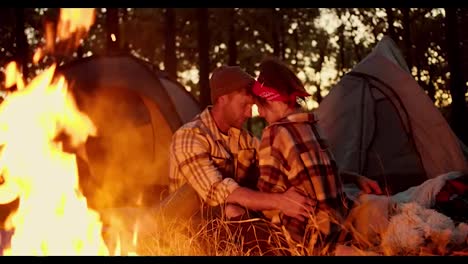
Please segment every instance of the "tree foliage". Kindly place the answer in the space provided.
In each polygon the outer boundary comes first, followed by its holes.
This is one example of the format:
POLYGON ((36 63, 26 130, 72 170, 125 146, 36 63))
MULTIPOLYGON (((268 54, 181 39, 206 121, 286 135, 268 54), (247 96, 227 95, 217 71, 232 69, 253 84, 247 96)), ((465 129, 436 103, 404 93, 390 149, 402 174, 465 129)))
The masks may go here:
MULTIPOLYGON (((446 15, 444 9, 430 8, 333 8, 329 9, 307 8, 208 8, 208 57, 199 59, 199 14, 195 8, 176 8, 171 10, 173 36, 166 31, 167 11, 162 8, 118 8, 118 26, 106 24, 108 12, 105 8, 98 8, 96 20, 76 57, 108 53, 107 38, 108 27, 118 28, 118 47, 123 52, 129 52, 164 69, 165 58, 173 72, 175 67, 178 79, 197 99, 200 93, 199 69, 202 61, 208 60, 207 66, 210 73, 218 66, 225 64, 241 65, 246 71, 255 76, 259 62, 267 55, 276 55, 289 63, 313 95, 312 100, 320 102, 334 84, 368 54, 384 34, 391 35, 404 54, 414 77, 427 92, 436 105, 442 108, 450 105, 453 92, 449 89, 450 71, 448 56, 446 15), (167 42, 167 36, 174 38, 176 43, 167 42), (173 48, 166 51, 166 44, 173 48)), ((24 31, 27 41, 27 54, 22 54, 23 58, 31 58, 35 49, 44 42, 44 20, 58 18, 58 9, 26 8, 24 12, 24 31)), ((0 61, 3 66, 18 55, 17 10, 12 7, 0 10, 0 61)), ((468 46, 468 33, 458 29, 459 50, 456 56, 461 58, 460 80, 457 88, 462 95, 466 93, 468 46)), ((464 9, 457 9, 455 19, 460 27, 468 20, 468 12, 464 9)), ((53 58, 45 58, 39 66, 33 65, 29 61, 27 67, 30 76, 53 58)))

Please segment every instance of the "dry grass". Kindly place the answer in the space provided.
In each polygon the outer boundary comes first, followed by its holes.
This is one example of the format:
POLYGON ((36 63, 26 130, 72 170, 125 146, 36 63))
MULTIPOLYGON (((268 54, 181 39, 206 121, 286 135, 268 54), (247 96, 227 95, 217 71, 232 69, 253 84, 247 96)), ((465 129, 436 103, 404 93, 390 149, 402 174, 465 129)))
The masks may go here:
MULTIPOLYGON (((141 255, 150 256, 244 256, 267 255, 312 256, 352 255, 356 256, 387 255, 386 250, 380 247, 375 241, 371 242, 362 237, 350 226, 345 223, 347 230, 355 236, 353 240, 338 244, 326 243, 319 243, 322 239, 317 229, 317 223, 312 223, 312 231, 308 241, 295 242, 286 230, 259 218, 240 221, 227 221, 219 219, 208 221, 193 216, 192 220, 168 218, 154 212, 148 214, 146 210, 143 214, 135 211, 127 211, 123 213, 114 213, 112 218, 114 229, 119 231, 121 239, 131 238, 135 230, 135 223, 138 223, 138 235, 137 246, 127 242, 127 247, 141 255), (133 221, 127 221, 115 220, 124 218, 123 214, 133 221)), ((430 248, 422 248, 419 252, 411 253, 418 256, 436 255, 468 255, 468 249, 466 244, 461 247, 451 248, 443 254, 430 248)), ((107 240, 109 245, 118 236, 114 236, 107 240)))
MULTIPOLYGON (((242 228, 236 229, 229 228, 233 223, 217 219, 209 221, 195 221, 191 222, 184 220, 171 220, 158 217, 154 219, 151 230, 144 231, 145 235, 140 238, 139 243, 139 254, 145 255, 162 256, 185 256, 189 255, 194 256, 239 256, 262 255, 253 252, 258 252, 259 248, 254 246, 252 249, 244 249, 245 239, 242 228)), ((278 239, 277 233, 271 233, 271 240, 278 239)), ((263 220, 253 220, 257 222, 263 220)), ((263 252, 265 255, 269 252, 263 252)))
MULTIPOLYGON (((115 249, 116 239, 130 239, 135 229, 135 221, 121 220, 125 215, 133 220, 137 219, 139 227, 137 249, 138 255, 157 256, 240 256, 275 255, 303 256, 312 255, 332 255, 333 251, 329 250, 330 244, 326 244, 319 248, 316 243, 320 238, 319 232, 311 232, 309 243, 302 242, 298 243, 293 240, 287 230, 271 223, 263 219, 257 218, 247 220, 229 221, 218 219, 207 221, 195 217, 190 220, 169 218, 153 213, 149 214, 145 213, 139 215, 132 210, 112 214, 112 230, 107 232, 107 242, 112 253, 115 249)), ((126 247, 134 248, 127 240, 126 247)), ((122 245, 124 255, 125 253, 124 245, 122 245)))

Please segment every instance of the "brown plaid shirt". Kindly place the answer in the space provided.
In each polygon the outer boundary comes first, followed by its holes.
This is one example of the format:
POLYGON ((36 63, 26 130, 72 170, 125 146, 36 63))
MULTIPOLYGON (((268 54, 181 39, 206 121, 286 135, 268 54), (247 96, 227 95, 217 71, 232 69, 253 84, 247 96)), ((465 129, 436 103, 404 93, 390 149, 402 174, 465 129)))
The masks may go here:
MULTIPOLYGON (((334 158, 329 149, 326 142, 319 134, 315 117, 313 113, 294 113, 270 125, 264 129, 260 145, 259 154, 260 177, 257 186, 260 191, 269 192, 285 192, 288 188, 295 186, 311 197, 316 202, 318 210, 333 211, 337 209, 341 211, 339 207, 343 205, 341 199, 343 199, 342 185, 334 158)), ((304 235, 306 223, 301 223, 291 217, 283 216, 281 221, 289 230, 304 235)))
POLYGON ((184 183, 188 182, 208 205, 215 206, 224 203, 227 196, 240 186, 255 188, 258 175, 252 174, 252 169, 256 164, 259 141, 246 131, 232 128, 228 131, 228 135, 223 136, 217 127, 208 107, 190 122, 184 125, 175 132, 172 138, 170 150, 170 184, 169 188, 171 193, 181 187, 184 183))

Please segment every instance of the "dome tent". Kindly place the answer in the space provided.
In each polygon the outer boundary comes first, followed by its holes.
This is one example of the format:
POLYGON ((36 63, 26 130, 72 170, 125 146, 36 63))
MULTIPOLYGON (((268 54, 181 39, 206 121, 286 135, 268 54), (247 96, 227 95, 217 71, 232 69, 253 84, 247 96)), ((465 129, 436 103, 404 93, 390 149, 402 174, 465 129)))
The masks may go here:
POLYGON ((420 184, 426 180, 451 171, 467 171, 467 165, 464 150, 466 149, 454 133, 440 112, 411 75, 402 54, 393 40, 385 36, 368 56, 361 61, 334 86, 316 110, 320 125, 329 140, 330 146, 340 168, 359 173, 375 179, 391 193, 396 193, 420 184))
POLYGON ((141 203, 141 200, 159 200, 158 193, 168 185, 168 152, 173 132, 201 111, 199 104, 183 86, 149 63, 129 55, 109 55, 82 58, 59 67, 58 72, 64 75, 80 109, 90 117, 98 129, 98 137, 90 137, 86 143, 85 154, 79 157, 87 161, 87 173, 80 172, 80 183, 86 195, 91 197, 97 207, 112 207, 117 205, 141 203))

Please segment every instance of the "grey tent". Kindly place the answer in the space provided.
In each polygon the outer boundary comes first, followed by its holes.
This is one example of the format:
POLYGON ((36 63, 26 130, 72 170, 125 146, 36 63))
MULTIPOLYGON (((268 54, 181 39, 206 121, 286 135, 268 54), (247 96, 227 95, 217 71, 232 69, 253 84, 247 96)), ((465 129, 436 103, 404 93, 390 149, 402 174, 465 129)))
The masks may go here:
POLYGON ((377 180, 392 193, 398 192, 419 184, 428 179, 450 171, 466 171, 467 164, 462 150, 463 146, 451 129, 439 110, 435 107, 430 99, 410 74, 404 58, 394 42, 388 37, 384 37, 369 55, 360 62, 333 87, 321 103, 316 112, 321 126, 328 138, 338 164, 341 168, 360 173, 377 180))
POLYGON ((83 188, 93 197, 97 207, 109 207, 141 203, 142 199, 159 200, 160 191, 168 185, 168 151, 173 132, 201 111, 199 104, 182 85, 148 63, 129 55, 113 55, 111 56, 93 56, 77 60, 59 67, 58 72, 64 74, 70 86, 79 107, 91 118, 98 128, 98 136, 90 138, 86 144, 85 157, 80 157, 87 161, 86 173, 80 172, 80 182, 82 175, 87 175, 83 188))

